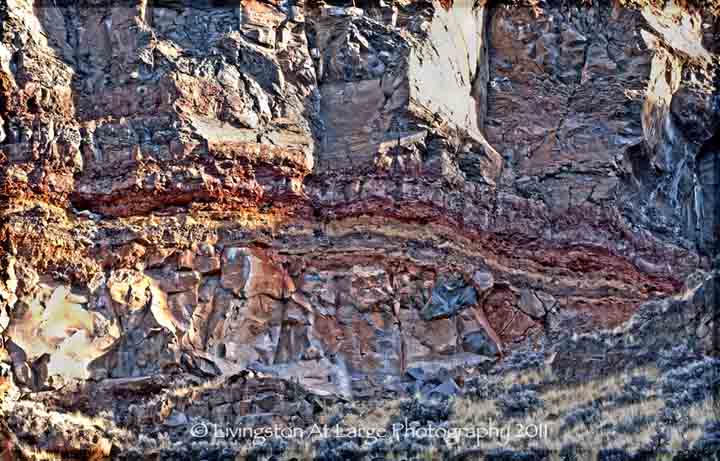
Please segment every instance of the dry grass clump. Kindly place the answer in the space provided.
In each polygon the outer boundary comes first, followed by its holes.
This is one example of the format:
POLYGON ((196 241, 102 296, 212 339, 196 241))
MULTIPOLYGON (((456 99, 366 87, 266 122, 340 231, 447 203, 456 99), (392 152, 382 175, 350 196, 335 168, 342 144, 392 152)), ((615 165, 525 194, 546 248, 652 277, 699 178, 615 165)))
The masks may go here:
POLYGON ((81 459, 85 461, 99 461, 109 459, 111 451, 111 445, 109 441, 102 439, 96 445, 82 450, 64 450, 56 452, 41 449, 22 442, 18 445, 16 454, 26 461, 64 461, 81 459))
POLYGON ((367 429, 381 430, 387 428, 390 423, 391 419, 394 415, 398 414, 400 405, 400 400, 392 400, 381 406, 363 407, 358 408, 358 411, 353 412, 345 416, 343 420, 343 424, 348 427, 355 427, 367 429))
MULTIPOLYGON (((625 403, 616 400, 614 396, 621 395, 626 385, 635 377, 643 377, 655 381, 661 373, 654 365, 637 369, 628 374, 613 375, 574 385, 553 384, 541 386, 543 373, 536 370, 526 374, 512 373, 499 379, 499 383, 506 388, 515 384, 534 384, 538 386, 538 395, 543 404, 523 417, 506 418, 497 410, 495 399, 477 400, 462 398, 456 403, 451 425, 459 428, 494 424, 498 426, 541 427, 541 437, 510 440, 509 444, 501 439, 488 440, 482 449, 503 448, 544 448, 556 453, 568 445, 576 445, 591 453, 607 448, 634 449, 648 444, 657 436, 656 423, 665 406, 665 400, 655 391, 649 391, 638 401, 625 403), (591 424, 582 423, 564 426, 565 417, 578 408, 588 408, 597 415, 591 424)), ((670 427, 668 435, 670 449, 677 450, 687 448, 702 436, 702 425, 717 418, 712 401, 708 399, 691 406, 684 410, 686 418, 695 424, 687 427, 670 427)))

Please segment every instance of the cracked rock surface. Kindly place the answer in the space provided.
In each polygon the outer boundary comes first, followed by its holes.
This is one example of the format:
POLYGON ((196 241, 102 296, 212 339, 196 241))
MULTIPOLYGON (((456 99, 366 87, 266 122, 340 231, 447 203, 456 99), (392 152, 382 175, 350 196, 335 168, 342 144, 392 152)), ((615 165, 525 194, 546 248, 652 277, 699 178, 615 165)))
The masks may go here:
MULTIPOLYGON (((339 2, 248 0, 233 5, 186 2, 39 2, 7 0, 0 8, 0 375, 22 392, 54 392, 66 386, 113 387, 119 393, 164 387, 169 376, 220 381, 250 369, 269 377, 266 405, 238 395, 211 404, 204 410, 224 419, 271 412, 307 417, 312 398, 294 400, 296 408, 273 401, 297 383, 317 397, 365 398, 385 389, 406 390, 407 370, 485 369, 530 342, 566 344, 552 357, 558 374, 572 379, 597 375, 600 364, 578 358, 579 349, 605 351, 607 343, 564 343, 570 337, 619 328, 643 329, 637 319, 654 306, 675 317, 677 303, 690 303, 700 311, 692 318, 676 314, 672 339, 685 332, 707 349, 713 320, 704 320, 697 283, 706 276, 715 235, 714 158, 720 154, 720 22, 717 2, 621 0, 445 1, 412 0, 339 2)), ((122 423, 140 427, 154 417, 123 401, 122 423)), ((178 425, 197 410, 183 407, 176 414, 159 404, 157 411, 178 425)), ((74 402, 72 408, 110 409, 112 401, 74 402)), ((628 361, 619 355, 601 366, 622 367, 628 361)), ((455 392, 454 383, 438 382, 439 392, 455 392)))

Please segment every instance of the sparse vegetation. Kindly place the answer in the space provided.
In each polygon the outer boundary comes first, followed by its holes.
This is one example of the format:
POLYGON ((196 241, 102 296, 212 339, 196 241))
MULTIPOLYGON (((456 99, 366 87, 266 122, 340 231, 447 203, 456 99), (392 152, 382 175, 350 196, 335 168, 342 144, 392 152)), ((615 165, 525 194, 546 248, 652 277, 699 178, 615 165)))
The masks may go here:
MULTIPOLYGON (((262 444, 225 445, 217 441, 198 445, 201 454, 217 448, 236 453, 236 459, 266 459, 273 454, 304 459, 330 459, 322 453, 343 456, 377 453, 384 459, 403 459, 396 450, 414 452, 417 459, 440 459, 452 453, 502 451, 548 453, 546 459, 567 459, 567 453, 583 453, 579 459, 592 459, 607 450, 632 453, 642 448, 657 454, 656 459, 672 459, 672 454, 691 449, 707 435, 706 427, 716 421, 713 403, 709 394, 685 407, 675 408, 667 384, 680 375, 686 376, 688 386, 703 387, 687 375, 703 381, 702 366, 697 363, 688 363, 685 368, 695 372, 683 375, 682 370, 664 370, 654 365, 579 383, 563 383, 548 369, 533 369, 485 375, 483 379, 466 382, 465 396, 431 400, 419 395, 408 398, 345 402, 329 405, 313 417, 318 424, 378 432, 384 429, 388 437, 369 442, 361 437, 342 439, 318 437, 299 440, 268 439, 262 444), (501 432, 478 439, 467 437, 428 440, 414 435, 389 438, 395 425, 409 422, 412 428, 431 427, 460 431, 470 428, 510 428, 512 438, 501 432), (518 408, 527 406, 529 411, 508 411, 508 404, 518 408), (472 386, 481 386, 489 392, 474 392, 472 386)), ((25 434, 54 434, 55 439, 67 442, 61 447, 41 442, 33 444, 25 440, 17 447, 18 456, 28 460, 109 459, 113 448, 130 453, 175 453, 178 448, 194 441, 181 431, 162 430, 155 433, 143 433, 118 424, 118 416, 111 413, 90 416, 77 412, 68 413, 47 408, 37 402, 20 400, 14 403, 10 424, 25 426, 25 434)), ((223 393, 225 386, 217 379, 203 382, 185 382, 153 398, 153 402, 189 400, 205 392, 210 396, 223 393)))

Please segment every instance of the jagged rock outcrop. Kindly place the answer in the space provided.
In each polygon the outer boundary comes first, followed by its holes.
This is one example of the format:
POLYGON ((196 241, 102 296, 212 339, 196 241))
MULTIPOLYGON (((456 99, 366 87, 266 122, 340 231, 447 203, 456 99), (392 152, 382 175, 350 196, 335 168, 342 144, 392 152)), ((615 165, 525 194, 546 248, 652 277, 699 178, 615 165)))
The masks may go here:
POLYGON ((181 370, 208 378, 252 367, 296 379, 317 392, 355 396, 399 380, 407 368, 483 363, 528 338, 544 337, 559 320, 571 333, 621 325, 644 303, 677 294, 689 274, 706 263, 715 199, 706 186, 717 180, 706 164, 718 151, 720 107, 717 17, 692 5, 618 1, 448 2, 408 1, 351 5, 245 0, 238 6, 183 4, 56 4, 11 0, 0 6, 0 329, 7 368, 19 385, 42 390, 72 377, 92 380, 136 378, 181 370))

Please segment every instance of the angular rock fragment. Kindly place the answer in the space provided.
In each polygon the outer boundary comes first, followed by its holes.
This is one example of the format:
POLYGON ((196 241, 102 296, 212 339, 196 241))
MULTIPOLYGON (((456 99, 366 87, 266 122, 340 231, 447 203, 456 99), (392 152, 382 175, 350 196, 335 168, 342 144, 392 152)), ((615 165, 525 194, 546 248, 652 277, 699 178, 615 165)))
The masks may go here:
POLYGON ((432 291, 431 297, 427 304, 422 308, 421 315, 423 320, 427 321, 451 317, 458 313, 461 309, 477 304, 477 293, 474 287, 467 285, 462 278, 456 277, 449 277, 443 280, 438 281, 432 291))

